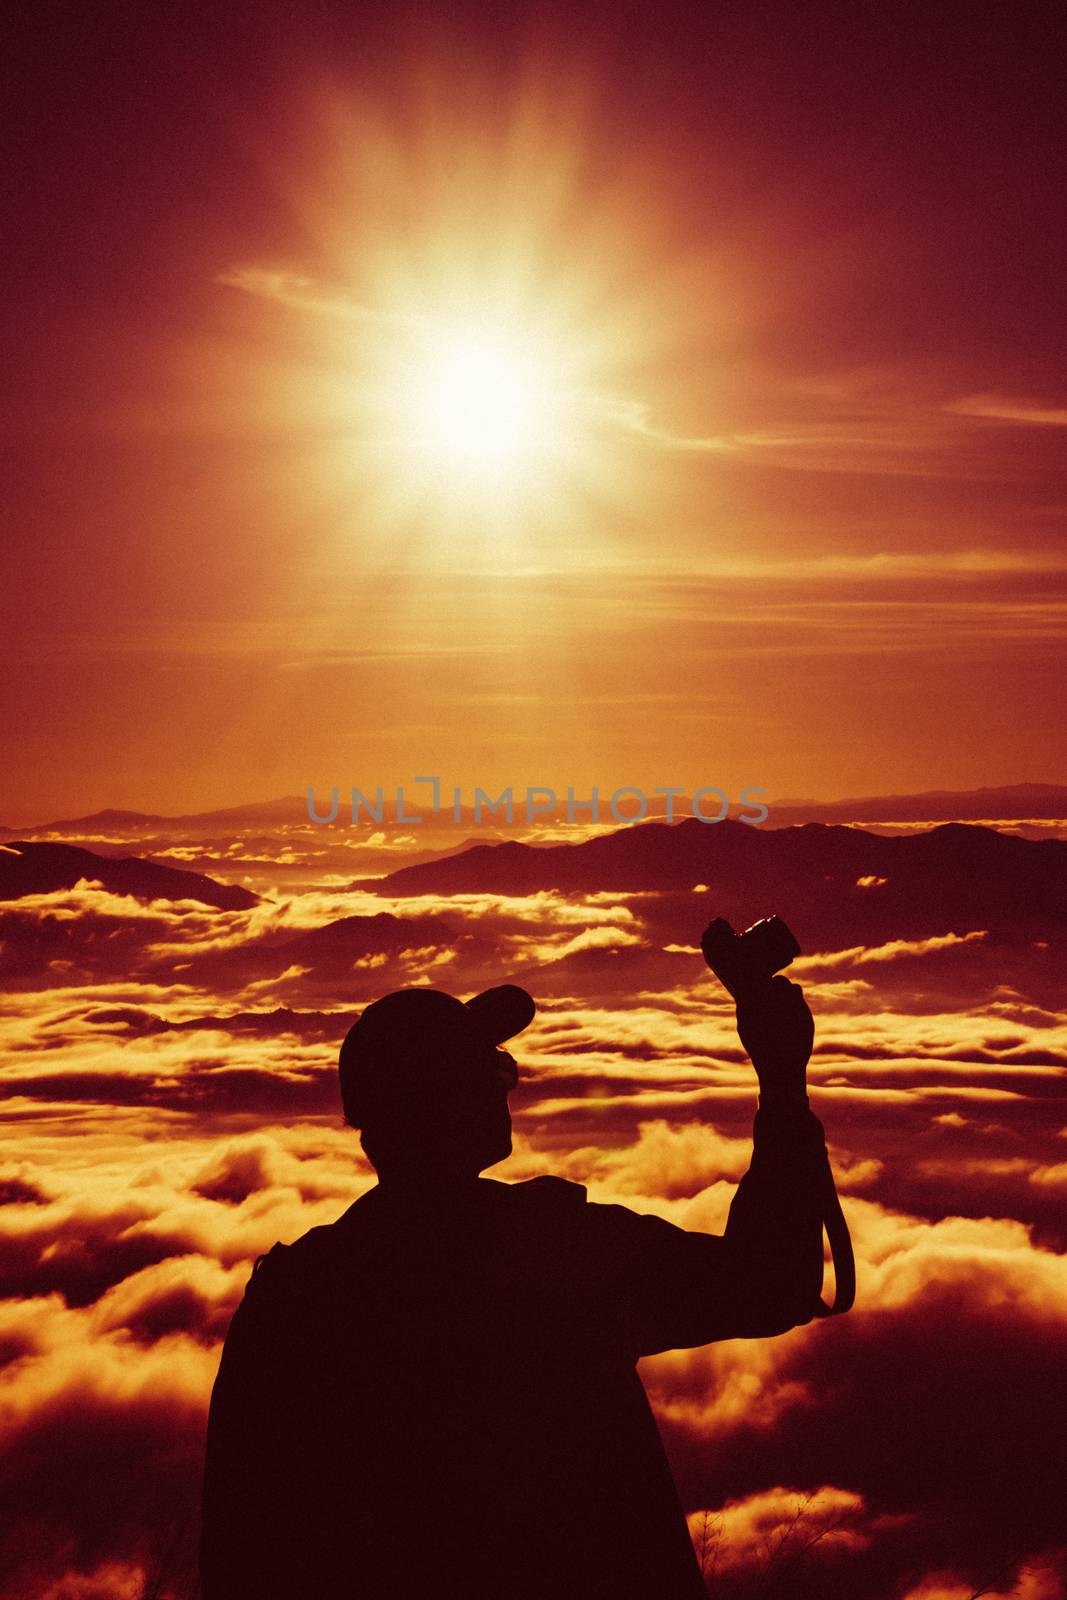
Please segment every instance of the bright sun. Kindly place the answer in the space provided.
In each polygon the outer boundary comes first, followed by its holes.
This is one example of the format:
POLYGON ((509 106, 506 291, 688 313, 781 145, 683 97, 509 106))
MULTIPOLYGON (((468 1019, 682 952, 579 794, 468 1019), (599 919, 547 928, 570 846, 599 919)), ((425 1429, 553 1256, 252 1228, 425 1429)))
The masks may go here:
MULTIPOLYGON (((679 339, 691 329, 690 274, 668 272, 656 198, 641 175, 601 161, 602 106, 592 81, 563 79, 537 61, 517 84, 515 100, 503 121, 495 83, 476 94, 461 62, 462 95, 435 59, 412 72, 410 104, 326 94, 315 117, 303 196, 298 166, 291 175, 303 222, 316 221, 309 247, 330 265, 326 280, 271 266, 237 266, 218 280, 300 318, 276 352, 264 321, 262 362, 245 362, 248 414, 278 428, 301 425, 315 442, 314 483, 331 503, 335 492, 346 507, 345 524, 393 560, 447 564, 463 559, 487 570, 578 561, 592 544, 626 538, 646 497, 659 497, 664 474, 651 465, 667 449, 704 449, 703 439, 679 438, 648 423, 669 397, 679 339)), ((227 347, 219 353, 220 373, 229 373, 233 357, 227 347)))
POLYGON ((518 341, 487 330, 464 330, 438 339, 427 355, 425 370, 414 376, 412 400, 415 428, 421 442, 467 470, 497 472, 543 442, 549 414, 547 372, 518 341))
POLYGON ((360 493, 364 503, 375 497, 382 522, 422 530, 440 551, 455 550, 457 540, 470 552, 482 541, 497 561, 526 559, 533 548, 547 546, 561 527, 572 528, 576 504, 597 472, 603 412, 588 377, 589 355, 580 338, 549 309, 508 307, 503 314, 488 291, 483 315, 464 305, 456 315, 427 294, 427 309, 413 303, 396 305, 361 342, 362 375, 346 392, 354 398, 365 448, 360 460, 360 493))

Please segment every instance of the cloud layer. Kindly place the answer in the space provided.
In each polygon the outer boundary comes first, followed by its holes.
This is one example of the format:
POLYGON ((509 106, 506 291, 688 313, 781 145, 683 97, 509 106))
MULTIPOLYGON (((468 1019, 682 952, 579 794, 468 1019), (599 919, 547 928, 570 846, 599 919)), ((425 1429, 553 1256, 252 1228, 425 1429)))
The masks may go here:
MULTIPOLYGON (((203 1422, 221 1341, 256 1254, 334 1218, 374 1180, 354 1134, 342 1126, 335 1071, 337 1045, 361 1005, 386 989, 425 982, 465 995, 508 977, 529 986, 540 1010, 520 1042, 514 1155, 493 1176, 519 1179, 551 1171, 587 1184, 590 1196, 718 1232, 748 1155, 754 1088, 725 996, 705 973, 693 942, 701 924, 738 896, 725 877, 705 890, 509 885, 511 846, 466 889, 417 884, 279 888, 242 910, 116 891, 94 876, 0 906, 7 984, 0 1005, 7 1136, 0 1174, 0 1402, 9 1521, 0 1546, 4 1595, 140 1600, 147 1586, 188 1596, 203 1422)), ((886 865, 886 841, 854 833, 819 902, 795 879, 792 894, 825 933, 795 966, 818 1022, 811 1099, 825 1124, 859 1263, 859 1304, 841 1323, 808 1325, 774 1341, 742 1341, 653 1357, 643 1370, 714 1591, 735 1600, 772 1592, 822 1600, 962 1600, 981 1584, 1046 1600, 1061 1594, 1058 1512, 1067 1432, 1060 1376, 1066 1356, 1067 1015, 1053 1003, 1049 945, 1060 938, 1040 902, 1006 917, 1020 896, 987 875, 978 919, 944 856, 925 844, 928 913, 896 936, 878 897, 900 868, 886 865), (835 905, 848 909, 831 938, 835 905)), ((831 830, 801 831, 831 854, 842 849, 831 830)), ((785 844, 757 831, 755 849, 780 856, 785 844)), ((757 860, 752 896, 771 869, 757 860)))

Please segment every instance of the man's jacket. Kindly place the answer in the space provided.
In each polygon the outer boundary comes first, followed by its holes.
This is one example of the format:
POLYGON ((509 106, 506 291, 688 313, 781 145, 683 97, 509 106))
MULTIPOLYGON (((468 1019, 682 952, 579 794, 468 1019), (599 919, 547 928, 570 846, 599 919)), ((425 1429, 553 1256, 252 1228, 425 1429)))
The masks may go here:
POLYGON ((512 1185, 483 1179, 437 1198, 370 1189, 339 1220, 261 1258, 232 1322, 211 1403, 204 1489, 202 1560, 203 1600, 430 1600, 699 1600, 705 1594, 677 1494, 635 1362, 645 1355, 725 1339, 776 1335, 814 1316, 823 1275, 822 1211, 829 1175, 821 1125, 810 1111, 757 1112, 752 1165, 736 1191, 724 1236, 691 1232, 621 1206, 590 1203, 583 1187, 550 1176, 512 1185))

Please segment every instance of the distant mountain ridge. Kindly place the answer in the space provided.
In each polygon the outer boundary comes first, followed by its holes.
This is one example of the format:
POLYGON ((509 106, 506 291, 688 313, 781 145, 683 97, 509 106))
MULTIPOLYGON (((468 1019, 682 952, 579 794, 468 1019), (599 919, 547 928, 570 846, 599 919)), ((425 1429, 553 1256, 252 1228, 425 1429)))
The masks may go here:
MULTIPOLYGON (((611 979, 623 991, 673 982, 695 954, 702 927, 714 916, 725 916, 738 930, 771 913, 782 914, 795 932, 805 954, 858 951, 861 959, 890 964, 893 978, 922 988, 962 961, 972 981, 981 972, 988 994, 1037 996, 1040 1004, 1057 1004, 1067 982, 1067 840, 1025 838, 974 825, 944 824, 923 832, 887 834, 812 822, 795 828, 761 829, 730 821, 710 826, 693 819, 670 825, 654 821, 571 843, 527 844, 513 839, 416 862, 382 876, 354 881, 348 888, 376 897, 382 911, 367 916, 363 902, 356 913, 316 927, 252 929, 231 947, 194 952, 182 965, 183 980, 238 988, 267 974, 302 974, 302 997, 315 1003, 410 977, 405 953, 447 949, 450 982, 482 982, 481 964, 492 957, 493 916, 485 944, 469 929, 460 935, 448 914, 459 895, 461 915, 478 920, 477 898, 523 897, 547 892, 571 899, 591 895, 598 927, 618 924, 619 938, 537 958, 538 985, 550 981, 566 988, 611 970, 611 979), (922 967, 907 979, 907 961, 922 967)), ((59 893, 82 880, 145 900, 193 901, 239 911, 258 903, 249 889, 131 856, 121 860, 53 841, 0 845, 0 943, 8 975, 23 982, 57 964, 90 974, 150 970, 156 958, 138 920, 86 905, 84 917, 57 917, 25 910, 21 897, 59 893)), ((535 909, 536 920, 553 922, 552 905, 535 909)), ((883 985, 891 980, 885 964, 870 970, 883 985)))
POLYGON ((1067 786, 1035 783, 1023 783, 966 790, 935 790, 914 794, 850 798, 829 802, 788 798, 770 805, 770 815, 767 826, 787 826, 809 821, 840 822, 955 822, 1067 818, 1067 786))
MULTIPOLYGON (((763 830, 809 822, 927 822, 1067 819, 1067 786, 1042 783, 1017 783, 966 790, 934 790, 911 794, 857 797, 831 801, 789 798, 778 801, 764 799, 770 813, 763 830)), ((305 794, 208 811, 172 815, 108 808, 83 816, 14 828, 0 825, 3 837, 49 832, 81 833, 107 830, 202 829, 264 825, 306 825, 308 820, 305 794)), ((460 822, 456 823, 449 805, 435 818, 415 792, 405 801, 409 810, 423 813, 427 821, 444 828, 463 826, 502 829, 507 824, 487 812, 477 820, 470 805, 462 807, 460 822)), ((390 794, 383 803, 383 821, 396 827, 395 801, 390 794)), ((663 797, 649 796, 649 817, 663 815, 665 803, 663 797)), ((683 820, 691 813, 688 799, 675 797, 676 820, 683 820)), ((342 803, 336 827, 350 826, 350 806, 342 803)), ((566 805, 559 805, 543 820, 559 822, 566 818, 566 805)), ((607 790, 601 796, 602 821, 611 821, 607 790)), ((374 822, 364 815, 357 827, 370 828, 374 822)), ((317 797, 320 809, 328 797, 325 792, 317 797)))
POLYGON ((534 847, 517 841, 479 846, 449 858, 401 868, 381 878, 352 885, 387 897, 489 893, 523 895, 540 892, 646 894, 689 901, 699 885, 705 890, 708 915, 724 915, 738 927, 776 910, 786 916, 806 948, 839 948, 847 944, 986 930, 994 939, 1028 940, 1067 930, 1067 840, 1032 840, 964 824, 943 824, 925 832, 888 836, 856 828, 815 823, 784 829, 756 828, 728 820, 713 826, 691 819, 672 826, 651 822, 578 843, 534 847))
POLYGON ((283 823, 306 819, 306 798, 300 795, 199 813, 165 815, 124 809, 106 808, 86 815, 13 828, 0 825, 0 834, 9 835, 14 833, 71 832, 78 830, 130 829, 137 830, 165 827, 205 827, 228 824, 283 823))
POLYGON ((0 900, 17 900, 25 895, 53 893, 72 888, 82 879, 100 883, 110 892, 144 899, 191 900, 223 910, 247 910, 260 902, 257 895, 242 886, 224 884, 200 873, 155 864, 137 857, 109 858, 69 844, 21 840, 0 845, 0 900))

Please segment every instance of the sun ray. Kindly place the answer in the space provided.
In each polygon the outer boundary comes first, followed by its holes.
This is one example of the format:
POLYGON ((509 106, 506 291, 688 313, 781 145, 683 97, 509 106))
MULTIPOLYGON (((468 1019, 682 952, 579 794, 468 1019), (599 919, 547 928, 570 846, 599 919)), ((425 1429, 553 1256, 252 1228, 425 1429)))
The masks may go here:
MULTIPOLYGON (((542 60, 504 102, 482 85, 413 74, 403 115, 338 92, 321 96, 309 147, 293 147, 278 181, 310 237, 305 260, 230 266, 215 281, 262 306, 247 313, 261 352, 248 352, 248 414, 339 440, 338 501, 352 503, 352 534, 363 557, 371 528, 377 549, 401 548, 418 562, 512 570, 612 558, 612 540, 669 485, 674 439, 655 380, 676 347, 684 319, 665 279, 655 200, 643 175, 628 183, 625 158, 604 152, 594 86, 578 80, 563 83, 542 60), (292 369, 256 370, 272 342, 271 315, 292 369)), ((241 355, 235 348, 226 355, 231 372, 241 355)), ((228 421, 241 415, 240 403, 227 406, 228 421)))

